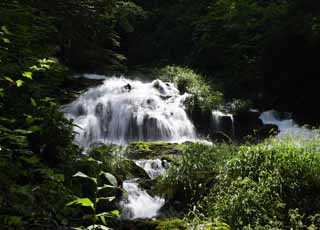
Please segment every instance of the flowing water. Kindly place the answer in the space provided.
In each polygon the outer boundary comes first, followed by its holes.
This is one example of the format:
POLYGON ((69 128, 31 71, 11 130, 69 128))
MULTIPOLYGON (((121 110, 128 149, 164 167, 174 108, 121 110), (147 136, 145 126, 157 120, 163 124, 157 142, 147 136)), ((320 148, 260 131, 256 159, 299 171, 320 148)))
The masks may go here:
MULTIPOLYGON (((147 219, 156 217, 158 213, 161 208, 165 203, 164 199, 157 196, 152 197, 148 192, 140 188, 138 183, 138 179, 134 179, 132 180, 128 180, 124 181, 123 186, 124 190, 128 193, 128 197, 124 199, 120 202, 122 217, 124 219, 138 219, 136 218, 147 219)), ((151 179, 154 179, 164 173, 167 162, 158 159, 154 160, 139 160, 135 162, 138 166, 142 168, 147 172, 151 179)))
POLYGON ((264 124, 273 124, 278 126, 280 133, 276 136, 279 138, 283 138, 290 137, 296 139, 297 141, 300 140, 310 139, 314 138, 319 137, 319 130, 313 130, 302 126, 302 127, 297 124, 291 117, 288 113, 285 118, 281 118, 280 113, 274 110, 270 110, 262 113, 259 118, 261 119, 264 124))
POLYGON ((212 113, 212 127, 215 132, 223 132, 227 134, 232 138, 235 136, 235 130, 234 123, 234 119, 232 114, 227 114, 217 110, 213 110, 212 113))
MULTIPOLYGON (((192 123, 188 118, 183 105, 184 100, 189 96, 187 94, 181 95, 176 87, 171 83, 163 82, 160 80, 146 83, 142 81, 111 77, 105 80, 103 85, 90 89, 73 102, 63 107, 64 112, 68 118, 73 120, 76 125, 75 130, 77 134, 75 140, 81 147, 87 147, 94 143, 113 143, 122 145, 132 141, 158 141, 177 142, 192 141, 196 139, 195 129, 192 123)), ((88 77, 102 79, 101 75, 93 76, 88 77)))

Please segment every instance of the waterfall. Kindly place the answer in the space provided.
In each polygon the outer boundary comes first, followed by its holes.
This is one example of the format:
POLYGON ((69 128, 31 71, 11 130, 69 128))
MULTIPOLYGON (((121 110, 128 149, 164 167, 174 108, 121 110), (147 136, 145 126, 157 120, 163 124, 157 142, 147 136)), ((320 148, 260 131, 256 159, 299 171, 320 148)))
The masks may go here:
MULTIPOLYGON (((152 218, 156 216, 158 212, 165 203, 164 199, 157 196, 152 197, 145 190, 140 188, 138 183, 138 179, 131 180, 127 180, 123 182, 123 187, 128 194, 127 198, 123 199, 120 203, 121 209, 121 217, 124 219, 135 219, 139 218, 144 219, 148 219, 152 218)), ((142 168, 147 172, 151 179, 154 179, 159 176, 165 172, 165 168, 168 163, 159 159, 153 160, 138 160, 135 162, 138 166, 142 168)))
POLYGON ((217 110, 213 110, 212 113, 212 128, 214 132, 222 132, 228 134, 231 138, 235 137, 235 130, 234 123, 234 119, 232 114, 227 114, 217 110))
POLYGON ((277 136, 278 138, 291 137, 297 139, 295 140, 310 139, 318 137, 319 137, 319 130, 312 130, 302 126, 302 127, 297 124, 291 117, 288 113, 285 117, 286 118, 281 118, 280 113, 274 110, 270 110, 262 113, 259 118, 262 120, 263 124, 273 124, 278 126, 280 132, 277 136))
POLYGON ((134 162, 137 164, 137 165, 145 170, 151 179, 155 179, 157 177, 161 175, 165 172, 165 169, 168 164, 168 162, 164 160, 163 161, 159 159, 154 159, 156 160, 138 160, 134 162))
MULTIPOLYGON (((181 95, 177 88, 171 83, 156 80, 152 82, 144 82, 122 78, 111 77, 105 80, 101 86, 95 87, 90 89, 70 104, 63 106, 62 110, 66 115, 67 118, 72 119, 76 126, 74 130, 76 133, 75 142, 83 147, 87 147, 94 143, 105 143, 126 144, 131 141, 157 141, 178 142, 191 141, 196 139, 194 126, 188 118, 183 105, 184 101, 188 96, 187 94, 181 95)), ((100 76, 88 76, 91 78, 96 78, 103 79, 100 76)))

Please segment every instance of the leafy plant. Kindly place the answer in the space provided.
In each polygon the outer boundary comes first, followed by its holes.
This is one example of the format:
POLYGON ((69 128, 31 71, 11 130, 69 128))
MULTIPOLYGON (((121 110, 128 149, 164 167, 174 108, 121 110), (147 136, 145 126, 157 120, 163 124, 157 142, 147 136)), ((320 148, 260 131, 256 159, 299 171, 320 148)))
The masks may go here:
POLYGON ((103 177, 108 180, 109 184, 103 184, 100 186, 98 186, 98 178, 90 177, 80 171, 72 176, 82 178, 89 180, 94 184, 93 193, 93 198, 80 198, 70 202, 66 204, 66 206, 79 205, 77 206, 85 207, 89 208, 91 212, 89 215, 89 219, 91 220, 92 224, 86 228, 84 227, 74 228, 77 229, 81 229, 96 230, 100 229, 103 230, 107 230, 111 228, 106 227, 107 223, 106 221, 106 217, 115 217, 119 216, 119 211, 117 210, 110 211, 97 213, 98 211, 98 204, 107 202, 107 203, 111 202, 117 198, 114 196, 99 196, 104 190, 113 189, 119 189, 118 185, 117 180, 112 174, 101 171, 99 174, 99 177, 103 177), (99 221, 103 224, 97 224, 97 221, 99 221))

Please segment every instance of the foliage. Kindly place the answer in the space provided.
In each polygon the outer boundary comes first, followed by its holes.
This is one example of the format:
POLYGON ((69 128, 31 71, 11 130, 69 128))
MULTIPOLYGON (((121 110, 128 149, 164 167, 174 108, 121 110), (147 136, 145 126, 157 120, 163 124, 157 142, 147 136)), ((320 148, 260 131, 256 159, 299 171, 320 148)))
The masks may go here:
POLYGON ((219 144, 211 146, 208 146, 200 144, 191 144, 184 147, 181 155, 169 168, 166 174, 157 180, 157 188, 158 192, 165 195, 167 199, 173 203, 180 204, 174 208, 185 210, 191 207, 199 201, 203 196, 207 194, 210 189, 216 182, 219 171, 219 167, 225 158, 234 151, 234 147, 224 144, 219 144))
POLYGON ((216 87, 205 80, 205 78, 191 70, 191 69, 179 67, 172 66, 168 66, 159 70, 159 74, 161 79, 166 81, 170 81, 174 83, 182 94, 186 93, 190 94, 185 103, 187 112, 195 124, 199 131, 206 132, 208 128, 208 124, 211 120, 211 111, 215 108, 223 101, 222 94, 216 87))
POLYGON ((105 190, 114 189, 119 189, 117 180, 112 174, 102 171, 99 173, 99 177, 104 177, 110 184, 104 184, 104 183, 100 186, 98 186, 99 178, 91 177, 81 172, 78 172, 72 176, 87 179, 91 181, 94 185, 94 188, 92 190, 92 194, 93 194, 92 198, 79 198, 66 204, 68 206, 77 205, 83 207, 88 207, 91 212, 89 215, 84 217, 92 222, 91 225, 86 228, 84 226, 76 229, 84 229, 93 230, 97 229, 104 230, 111 229, 106 227, 107 223, 106 221, 106 217, 110 217, 119 216, 119 211, 115 210, 106 212, 97 213, 99 209, 98 208, 99 203, 107 203, 111 202, 117 198, 114 196, 106 196, 102 194, 105 190), (101 224, 97 224, 97 220, 101 222, 101 224))

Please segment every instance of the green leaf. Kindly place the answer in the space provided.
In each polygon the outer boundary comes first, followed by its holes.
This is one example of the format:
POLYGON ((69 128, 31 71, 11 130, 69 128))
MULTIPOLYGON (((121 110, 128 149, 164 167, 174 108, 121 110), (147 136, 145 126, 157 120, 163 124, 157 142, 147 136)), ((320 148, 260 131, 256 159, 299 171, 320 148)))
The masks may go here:
POLYGON ((110 202, 114 200, 116 197, 112 196, 114 197, 101 197, 97 198, 97 203, 101 201, 106 201, 110 202))
POLYGON ((84 178, 91 180, 96 184, 97 184, 97 179, 92 177, 90 177, 87 175, 79 171, 78 173, 77 171, 77 173, 73 175, 73 177, 77 177, 84 178))
POLYGON ((117 189, 118 187, 110 185, 103 184, 105 185, 102 186, 97 188, 98 191, 100 191, 108 188, 117 189))
POLYGON ((4 89, 2 88, 0 88, 0 97, 3 97, 4 95, 4 89))
POLYGON ((2 27, 1 25, 1 30, 6 34, 10 34, 10 33, 6 26, 4 24, 2 27))
POLYGON ((107 224, 105 216, 101 216, 99 217, 101 221, 104 225, 108 225, 107 224))
POLYGON ((115 176, 109 173, 108 173, 101 171, 99 175, 99 176, 103 175, 113 186, 118 186, 117 180, 115 176))
POLYGON ((8 77, 5 77, 3 78, 11 83, 15 84, 15 82, 12 78, 8 77))
POLYGON ((2 38, 3 42, 8 44, 9 42, 10 44, 10 40, 6 38, 2 37, 1 40, 2 38))
POLYGON ((35 99, 31 98, 30 99, 31 103, 33 107, 37 107, 37 103, 36 103, 35 99))
POLYGON ((77 205, 79 205, 85 207, 91 207, 93 211, 94 209, 94 205, 92 201, 88 198, 81 198, 70 202, 66 204, 66 206, 77 205))
POLYGON ((117 216, 120 216, 120 211, 118 210, 114 210, 108 213, 112 214, 111 215, 119 217, 117 216))
POLYGON ((32 72, 23 72, 22 76, 32 80, 32 72))
POLYGON ((40 161, 40 159, 36 156, 29 157, 23 156, 21 157, 20 158, 20 159, 27 163, 32 164, 38 164, 40 161))
POLYGON ((17 129, 13 131, 16 131, 14 132, 24 135, 30 134, 33 132, 29 130, 19 129, 17 129))
POLYGON ((16 83, 17 87, 21 87, 23 83, 24 82, 20 79, 16 81, 16 83))

